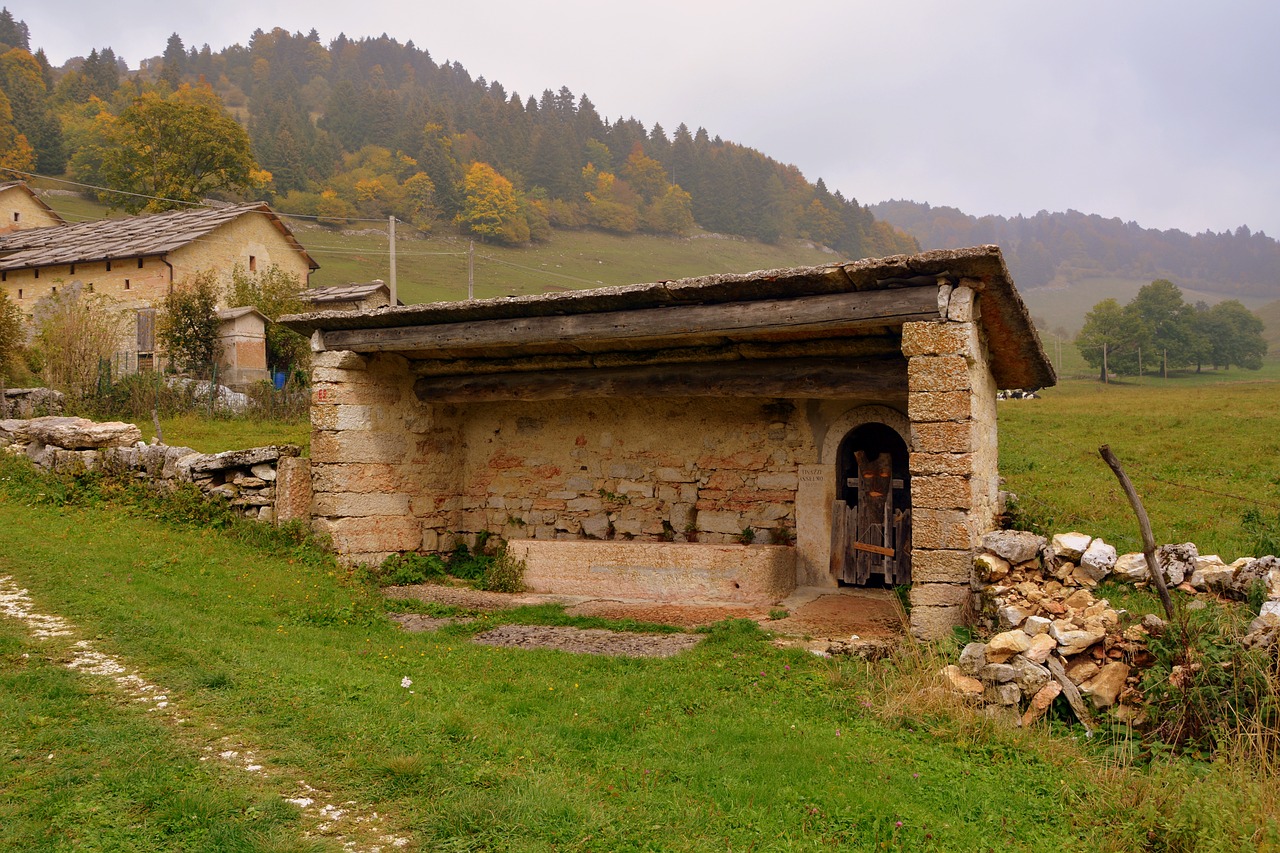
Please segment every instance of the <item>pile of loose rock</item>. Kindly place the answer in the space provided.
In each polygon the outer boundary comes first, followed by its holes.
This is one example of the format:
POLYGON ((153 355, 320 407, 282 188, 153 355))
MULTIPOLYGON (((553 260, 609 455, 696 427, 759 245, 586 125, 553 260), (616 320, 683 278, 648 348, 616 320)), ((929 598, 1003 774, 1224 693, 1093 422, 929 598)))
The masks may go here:
POLYGON ((15 419, 0 420, 0 446, 11 453, 25 455, 42 469, 72 475, 88 472, 125 473, 163 487, 185 482, 194 484, 208 496, 224 498, 244 516, 270 523, 275 520, 277 466, 280 459, 299 456, 299 447, 280 445, 206 455, 191 448, 143 443, 140 430, 133 424, 118 422, 99 423, 76 417, 42 417, 27 420, 15 419))
MULTIPOLYGON (((1144 585, 1151 580, 1143 553, 1119 555, 1111 545, 1081 533, 1057 534, 1051 541, 1030 532, 997 531, 984 536, 982 552, 975 559, 974 583, 979 603, 976 622, 991 635, 988 641, 967 644, 957 663, 946 667, 943 673, 952 689, 1026 725, 1042 717, 1059 695, 1064 695, 1081 721, 1088 725, 1093 712, 1113 712, 1120 721, 1140 723, 1143 719, 1139 687, 1140 671, 1155 662, 1146 641, 1164 630, 1164 621, 1152 613, 1137 619, 1091 592, 1107 577, 1144 585)), ((1217 555, 1201 556, 1193 543, 1157 548, 1157 559, 1170 589, 1186 595, 1214 594, 1244 601, 1257 584, 1263 585, 1266 600, 1243 642, 1248 648, 1280 646, 1280 558, 1242 558, 1227 566, 1217 555)))

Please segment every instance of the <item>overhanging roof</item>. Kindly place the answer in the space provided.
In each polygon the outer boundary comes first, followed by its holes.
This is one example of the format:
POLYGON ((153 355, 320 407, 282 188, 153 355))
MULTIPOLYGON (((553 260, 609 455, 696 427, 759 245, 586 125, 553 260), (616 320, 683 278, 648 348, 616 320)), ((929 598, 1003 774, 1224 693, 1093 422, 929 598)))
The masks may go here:
POLYGON ((0 236, 0 270, 7 271, 79 263, 85 263, 141 257, 159 257, 204 238, 223 225, 245 215, 263 215, 306 260, 312 270, 319 266, 265 201, 216 208, 196 208, 150 215, 91 221, 43 228, 23 230, 0 236))
POLYGON ((982 246, 968 249, 935 251, 822 266, 763 271, 528 296, 383 308, 365 312, 320 311, 281 318, 283 324, 304 334, 320 331, 326 348, 366 352, 391 351, 413 358, 458 358, 461 350, 485 356, 538 352, 602 351, 612 342, 623 348, 628 340, 677 346, 719 335, 728 339, 803 329, 811 337, 883 333, 913 319, 936 319, 938 282, 969 283, 981 296, 981 319, 991 352, 992 370, 1000 387, 1045 387, 1057 380, 997 246, 982 246), (725 306, 714 314, 706 310, 712 306, 725 306))

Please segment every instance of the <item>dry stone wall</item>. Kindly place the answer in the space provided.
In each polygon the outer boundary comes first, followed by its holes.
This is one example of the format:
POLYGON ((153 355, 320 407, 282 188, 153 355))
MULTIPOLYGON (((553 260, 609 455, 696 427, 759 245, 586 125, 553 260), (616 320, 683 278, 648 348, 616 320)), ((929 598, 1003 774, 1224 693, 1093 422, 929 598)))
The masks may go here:
MULTIPOLYGON (((1143 553, 1118 555, 1114 546, 1078 531, 1055 535, 1052 540, 1024 531, 997 531, 986 534, 974 563, 976 627, 990 636, 986 641, 966 644, 957 662, 942 671, 952 689, 1026 725, 1042 717, 1059 695, 1065 695, 1080 719, 1087 721, 1095 714, 1112 713, 1123 722, 1142 722, 1142 696, 1138 687, 1142 670, 1154 662, 1146 640, 1164 629, 1163 620, 1154 614, 1134 615, 1117 608, 1093 592, 1106 579, 1145 585, 1151 580, 1143 553)), ((1215 555, 1200 555, 1194 543, 1164 545, 1157 550, 1157 561, 1174 596, 1214 595, 1240 600, 1246 600, 1255 584, 1262 584, 1266 599, 1243 642, 1248 648, 1280 646, 1280 558, 1242 558, 1228 565, 1215 555)))
POLYGON ((88 472, 125 473, 161 487, 191 483, 212 498, 222 498, 248 518, 270 523, 309 518, 309 490, 305 460, 297 459, 300 449, 291 445, 278 445, 206 455, 190 448, 144 443, 136 425, 119 422, 99 423, 76 417, 41 417, 32 419, 0 419, 0 447, 12 454, 23 455, 43 469, 62 474, 74 475, 88 472), (278 494, 288 495, 290 500, 282 504, 277 499, 278 494), (301 490, 307 494, 305 500, 298 495, 301 490))

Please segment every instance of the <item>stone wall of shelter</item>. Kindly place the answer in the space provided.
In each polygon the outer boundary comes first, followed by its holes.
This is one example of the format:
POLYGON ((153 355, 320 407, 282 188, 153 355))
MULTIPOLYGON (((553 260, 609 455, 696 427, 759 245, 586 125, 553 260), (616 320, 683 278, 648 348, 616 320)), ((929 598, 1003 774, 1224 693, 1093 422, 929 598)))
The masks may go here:
MULTIPOLYGON (((482 531, 508 539, 727 543, 790 544, 797 542, 799 481, 818 472, 822 448, 855 410, 866 409, 867 400, 795 401, 760 399, 575 399, 559 401, 430 405, 416 399, 409 363, 397 356, 326 352, 317 354, 313 370, 312 450, 315 525, 349 561, 378 561, 393 551, 449 551, 459 533, 469 541, 482 531)), ((809 534, 796 550, 813 564, 825 563, 830 545, 830 528, 809 534)), ((820 477, 834 481, 835 466, 820 466, 820 477)))
POLYGON ((901 347, 908 358, 908 414, 911 422, 912 534, 912 632, 922 639, 938 639, 966 621, 966 611, 970 604, 974 553, 984 533, 992 528, 998 511, 998 454, 994 383, 989 366, 987 346, 976 318, 979 307, 976 291, 962 283, 952 291, 943 290, 944 320, 905 323, 901 347))

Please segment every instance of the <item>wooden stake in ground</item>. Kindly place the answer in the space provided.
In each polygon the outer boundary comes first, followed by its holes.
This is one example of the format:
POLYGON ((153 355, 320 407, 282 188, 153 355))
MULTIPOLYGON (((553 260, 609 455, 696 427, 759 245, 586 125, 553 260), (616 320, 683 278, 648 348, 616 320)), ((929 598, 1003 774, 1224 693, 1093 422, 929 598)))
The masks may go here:
POLYGON ((1099 453, 1116 475, 1137 517, 1143 541, 1144 554, 1149 573, 1156 587, 1168 619, 1172 621, 1174 617, 1174 609, 1163 573, 1157 562, 1155 554, 1155 546, 1148 516, 1140 499, 1118 460, 1107 445, 1099 446, 1099 453))

